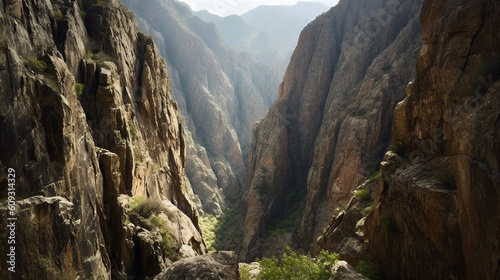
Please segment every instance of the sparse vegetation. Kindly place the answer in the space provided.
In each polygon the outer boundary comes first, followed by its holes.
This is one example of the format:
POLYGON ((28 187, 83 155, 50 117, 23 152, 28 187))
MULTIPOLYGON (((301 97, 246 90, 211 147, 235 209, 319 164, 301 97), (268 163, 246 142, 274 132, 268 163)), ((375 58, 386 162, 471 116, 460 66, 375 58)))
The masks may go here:
POLYGON ((240 278, 242 280, 250 280, 250 266, 246 265, 243 266, 239 268, 240 278))
POLYGON ((271 258, 265 258, 258 260, 261 270, 257 278, 260 280, 307 280, 325 280, 329 279, 333 276, 330 270, 331 266, 338 260, 338 255, 324 251, 321 251, 316 259, 312 259, 309 255, 301 255, 287 247, 285 252, 280 260, 275 257, 271 258))
POLYGON ((46 70, 47 65, 45 62, 38 59, 34 57, 32 57, 24 61, 24 65, 34 71, 34 72, 41 73, 46 70))
POLYGON ((370 190, 366 189, 360 189, 356 191, 355 190, 354 196, 355 194, 356 199, 361 202, 366 202, 371 201, 371 194, 370 190))
POLYGON ((384 178, 381 172, 374 172, 368 180, 368 181, 373 182, 378 182, 384 179, 384 178))
POLYGON ((129 204, 132 211, 136 211, 134 210, 140 205, 144 203, 144 201, 148 198, 145 196, 135 196, 131 198, 130 204, 129 204))
POLYGON ((60 21, 63 19, 63 15, 61 9, 60 11, 59 9, 55 11, 54 13, 54 17, 58 23, 60 21))
POLYGON ((361 214, 364 216, 366 216, 375 209, 375 205, 371 205, 367 207, 362 210, 361 209, 361 214))
POLYGON ((212 215, 208 214, 205 214, 200 218, 199 223, 201 230, 202 230, 206 245, 208 250, 211 251, 216 251, 216 250, 213 246, 215 242, 215 233, 218 223, 218 222, 217 218, 212 215))
POLYGON ((237 211, 233 208, 228 208, 224 213, 219 219, 215 227, 215 240, 213 244, 213 248, 217 249, 222 248, 224 244, 228 244, 235 236, 235 230, 238 230, 234 226, 236 218, 237 211))
POLYGON ((170 235, 167 233, 163 233, 165 234, 162 234, 163 239, 162 242, 162 249, 164 253, 167 258, 173 261, 177 260, 178 258, 176 254, 175 247, 176 247, 174 242, 172 241, 170 235))
POLYGON ((93 57, 94 55, 91 50, 87 47, 85 48, 86 56, 86 60, 90 62, 94 61, 93 60, 93 57))
POLYGON ((161 212, 164 208, 163 209, 162 201, 159 199, 146 197, 144 196, 134 196, 131 201, 130 204, 130 209, 145 218, 149 218, 153 214, 161 212))
POLYGON ((356 269, 359 273, 368 278, 372 280, 381 280, 382 278, 382 270, 381 266, 374 263, 362 261, 360 261, 357 266, 356 269))
POLYGON ((83 94, 83 91, 84 85, 80 83, 76 83, 75 86, 75 90, 78 98, 79 97, 83 94))
POLYGON ((129 131, 133 140, 137 140, 137 128, 132 120, 130 120, 128 121, 129 131))

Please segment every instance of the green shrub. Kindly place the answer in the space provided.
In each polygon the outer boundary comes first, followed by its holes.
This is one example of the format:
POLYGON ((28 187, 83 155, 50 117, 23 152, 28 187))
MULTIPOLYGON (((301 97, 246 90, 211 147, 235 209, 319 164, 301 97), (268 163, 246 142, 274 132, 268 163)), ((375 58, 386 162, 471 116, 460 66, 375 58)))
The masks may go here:
POLYGON ((366 202, 371 201, 371 192, 367 189, 361 189, 356 191, 355 192, 355 196, 358 201, 362 202, 366 202))
MULTIPOLYGON (((131 210, 135 212, 145 218, 149 218, 152 215, 156 213, 160 213, 164 208, 161 200, 156 198, 150 198, 143 196, 136 196, 131 199, 130 206, 131 210)), ((152 220, 151 221, 152 223, 156 223, 152 220)))
POLYGON ((159 229, 162 234, 166 233, 167 229, 168 231, 168 226, 165 220, 157 216, 153 216, 148 220, 152 223, 159 229))
POLYGON ((62 20, 63 16, 62 11, 58 9, 58 11, 57 9, 54 13, 54 17, 58 22, 62 20))
POLYGON ((376 205, 371 205, 367 207, 362 210, 361 213, 363 216, 367 216, 368 214, 374 210, 375 206, 376 205))
POLYGON ((129 129, 131 136, 133 140, 137 140, 137 128, 134 123, 134 122, 130 120, 129 122, 128 120, 129 129))
POLYGON ((268 258, 264 258, 261 260, 257 260, 260 265, 260 272, 257 279, 262 280, 322 280, 326 280, 332 277, 330 269, 333 264, 338 260, 338 255, 322 251, 314 261, 309 255, 300 255, 287 247, 280 261, 276 257, 268 258))
POLYGON ((75 90, 78 98, 79 97, 83 94, 83 91, 84 85, 80 83, 76 83, 75 86, 75 90))
POLYGON ((250 266, 246 265, 243 266, 239 268, 240 278, 242 280, 250 280, 250 266))
POLYGON ((145 196, 136 196, 132 197, 130 202, 129 204, 132 211, 136 211, 134 210, 140 205, 144 203, 144 201, 148 198, 145 196))
POLYGON ((93 57, 94 55, 90 49, 86 47, 85 52, 86 50, 86 60, 90 62, 94 61, 93 60, 93 57))
POLYGON ((375 181, 378 182, 384 179, 382 173, 380 172, 376 172, 371 175, 371 177, 367 180, 371 182, 375 181))
POLYGON ((204 237, 204 238, 208 251, 215 251, 217 250, 213 247, 215 242, 215 233, 218 223, 218 222, 217 218, 212 215, 208 214, 204 214, 199 220, 199 224, 204 237))
POLYGON ((381 266, 370 262, 360 261, 357 266, 356 269, 359 273, 368 278, 372 280, 381 280, 382 278, 382 270, 381 266))
POLYGON ((45 62, 38 59, 34 57, 33 57, 24 61, 25 66, 29 68, 35 72, 40 73, 44 71, 46 69, 47 65, 45 62))
POLYGON ((162 246, 161 246, 164 253, 167 258, 173 261, 177 260, 178 259, 175 248, 176 248, 175 244, 172 240, 172 239, 168 233, 167 233, 163 235, 162 246))

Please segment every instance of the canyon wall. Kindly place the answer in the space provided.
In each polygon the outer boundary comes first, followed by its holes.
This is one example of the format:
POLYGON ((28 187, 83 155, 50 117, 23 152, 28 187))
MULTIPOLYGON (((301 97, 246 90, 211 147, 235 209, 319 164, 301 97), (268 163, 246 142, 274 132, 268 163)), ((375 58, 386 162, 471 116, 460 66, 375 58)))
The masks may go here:
MULTIPOLYGON (((205 253, 205 245, 198 226, 196 209, 188 197, 190 192, 185 179, 186 149, 184 126, 180 120, 177 103, 172 100, 166 64, 160 57, 152 38, 138 32, 131 13, 117 1, 19 1, 0 1, 0 32, 2 39, 0 50, 0 132, 0 195, 5 202, 8 196, 16 199, 15 212, 8 212, 7 201, 0 206, 0 220, 5 230, 8 217, 15 217, 15 273, 8 270, 12 265, 2 260, 0 279, 125 279, 129 276, 143 277, 156 275, 176 259, 205 253), (15 174, 15 194, 6 190, 13 186, 10 174, 15 174)), ((7 242, 7 232, 2 229, 1 251, 4 258, 12 249, 7 242)))
POLYGON ((166 58, 171 77, 172 93, 178 104, 189 132, 186 139, 189 156, 186 167, 187 175, 194 192, 200 199, 199 209, 209 214, 221 215, 226 206, 227 200, 234 201, 240 193, 247 170, 247 157, 251 129, 254 123, 265 114, 270 105, 275 99, 279 81, 276 74, 267 66, 254 62, 249 55, 238 54, 225 45, 214 24, 205 22, 196 16, 186 4, 170 0, 141 1, 135 0, 124 0, 125 4, 136 13, 141 30, 153 36, 160 46, 160 53, 166 58))
POLYGON ((299 244, 300 248, 314 253, 316 240, 329 221, 334 209, 346 201, 357 186, 378 169, 378 164, 389 144, 393 108, 403 98, 405 85, 414 76, 414 62, 421 45, 420 25, 417 19, 422 1, 340 1, 338 5, 309 24, 302 32, 279 90, 278 99, 263 120, 259 121, 253 132, 249 160, 249 172, 240 213, 245 217, 239 221, 244 227, 241 245, 237 245, 242 259, 252 259, 261 255, 279 254, 280 246, 299 244))
POLYGON ((416 63, 416 79, 408 84, 405 98, 394 110, 393 137, 395 148, 387 153, 381 165, 381 180, 374 187, 374 211, 366 215, 360 215, 357 199, 353 198, 346 211, 335 217, 319 241, 321 247, 340 252, 349 258, 354 265, 360 260, 368 260, 381 266, 386 279, 495 279, 499 277, 499 242, 498 234, 500 227, 499 188, 500 184, 499 161, 499 121, 500 35, 498 31, 500 21, 497 16, 500 6, 497 1, 425 1, 420 16, 422 27, 423 45, 416 63))

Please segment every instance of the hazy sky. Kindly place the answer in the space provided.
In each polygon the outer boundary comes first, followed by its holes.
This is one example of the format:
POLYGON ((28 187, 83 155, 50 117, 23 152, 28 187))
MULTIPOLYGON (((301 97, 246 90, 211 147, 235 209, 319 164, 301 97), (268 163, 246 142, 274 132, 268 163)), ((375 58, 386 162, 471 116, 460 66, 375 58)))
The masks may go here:
MULTIPOLYGON (((212 13, 224 16, 232 14, 241 14, 260 5, 294 5, 298 0, 273 0, 269 1, 259 0, 224 0, 220 1, 212 0, 179 0, 189 4, 194 11, 203 10, 207 10, 212 13)), ((331 6, 335 5, 339 0, 304 0, 302 1, 316 2, 320 2, 326 5, 331 6)))

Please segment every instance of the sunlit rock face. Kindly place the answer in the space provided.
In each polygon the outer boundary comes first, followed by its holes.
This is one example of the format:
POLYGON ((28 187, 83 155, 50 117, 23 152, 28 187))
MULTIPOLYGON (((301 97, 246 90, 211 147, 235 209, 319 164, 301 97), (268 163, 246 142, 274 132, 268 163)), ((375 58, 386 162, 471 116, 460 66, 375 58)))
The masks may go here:
MULTIPOLYGON (((7 168, 14 168, 16 177, 16 273, 10 273, 7 262, 1 261, 0 279, 121 279, 130 276, 154 276, 181 255, 168 255, 170 249, 177 253, 182 246, 192 255, 205 253, 204 243, 198 226, 196 209, 188 198, 189 190, 185 180, 186 147, 183 124, 180 120, 177 104, 172 99, 166 64, 160 57, 152 39, 138 32, 130 11, 123 8, 118 0, 104 1, 1 1, 0 6, 0 32, 2 39, 0 50, 0 132, 0 179, 2 200, 8 196, 7 168), (134 212, 130 196, 158 201, 158 211, 141 216, 134 212), (169 234, 169 242, 165 241, 167 232, 164 225, 180 231, 169 234)), ((0 214, 2 221, 7 221, 7 205, 2 204, 0 214)), ((2 253, 7 251, 8 242, 1 242, 2 253)))
MULTIPOLYGON (((299 228, 295 233, 300 248, 314 253, 318 236, 330 220, 334 208, 347 201, 353 190, 376 170, 390 140, 393 108, 403 98, 406 84, 414 76, 414 63, 421 45, 421 29, 418 19, 422 1, 341 1, 338 5, 309 24, 302 32, 278 93, 278 100, 271 108, 266 117, 257 124, 253 132, 249 161, 249 171, 244 202, 247 209, 242 223, 245 227, 240 254, 242 259, 252 259, 266 253, 266 232, 275 228, 280 221, 289 220, 299 228)), ((298 245, 294 240, 289 245, 298 245)))
POLYGON ((247 169, 247 158, 252 127, 257 120, 263 116, 276 97, 279 80, 276 74, 267 66, 254 62, 249 55, 239 54, 228 47, 219 34, 214 24, 205 22, 196 16, 186 4, 170 0, 141 1, 137 0, 124 0, 125 4, 136 13, 140 28, 153 37, 160 47, 160 52, 167 60, 171 81, 172 93, 179 106, 189 132, 186 137, 188 160, 186 166, 186 173, 194 192, 200 200, 200 210, 213 215, 220 215, 226 207, 227 201, 236 199, 241 190, 247 169))

